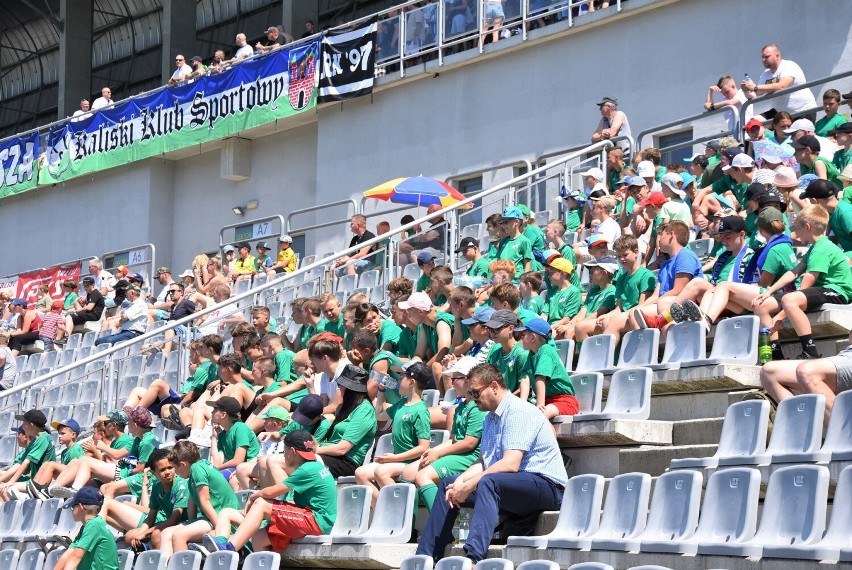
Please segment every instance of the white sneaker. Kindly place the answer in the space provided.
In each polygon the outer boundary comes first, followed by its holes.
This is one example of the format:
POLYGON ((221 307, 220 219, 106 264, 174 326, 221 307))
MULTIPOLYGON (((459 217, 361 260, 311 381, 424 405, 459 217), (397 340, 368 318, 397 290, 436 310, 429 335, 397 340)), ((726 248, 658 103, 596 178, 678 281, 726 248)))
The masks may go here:
POLYGON ((196 432, 188 437, 186 441, 192 442, 199 447, 204 447, 211 448, 211 438, 209 435, 205 437, 204 432, 196 432))

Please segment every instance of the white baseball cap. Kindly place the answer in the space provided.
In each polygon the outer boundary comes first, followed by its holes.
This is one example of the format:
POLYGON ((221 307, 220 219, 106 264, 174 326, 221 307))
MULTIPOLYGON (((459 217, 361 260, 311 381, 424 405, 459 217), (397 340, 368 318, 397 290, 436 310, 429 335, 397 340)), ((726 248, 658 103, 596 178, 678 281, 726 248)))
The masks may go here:
POLYGON ((656 174, 656 169, 651 161, 646 160, 640 162, 637 166, 637 172, 640 177, 654 177, 656 174))
POLYGON ((594 167, 586 171, 580 173, 580 176, 585 177, 592 177, 599 181, 599 182, 603 182, 605 177, 603 172, 600 168, 594 167))
POLYGON ((405 310, 412 308, 425 311, 430 311, 433 307, 432 301, 426 293, 420 292, 415 292, 405 301, 398 302, 398 308, 405 310))

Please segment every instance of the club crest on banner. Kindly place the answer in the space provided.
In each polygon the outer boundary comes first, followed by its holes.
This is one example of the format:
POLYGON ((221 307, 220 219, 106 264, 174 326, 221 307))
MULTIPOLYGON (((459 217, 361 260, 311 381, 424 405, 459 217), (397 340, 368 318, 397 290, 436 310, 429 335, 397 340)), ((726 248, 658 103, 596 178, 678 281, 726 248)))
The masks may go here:
POLYGON ((298 111, 308 106, 312 101, 312 97, 315 81, 316 53, 316 43, 311 43, 299 49, 291 49, 289 63, 289 97, 292 108, 298 111))

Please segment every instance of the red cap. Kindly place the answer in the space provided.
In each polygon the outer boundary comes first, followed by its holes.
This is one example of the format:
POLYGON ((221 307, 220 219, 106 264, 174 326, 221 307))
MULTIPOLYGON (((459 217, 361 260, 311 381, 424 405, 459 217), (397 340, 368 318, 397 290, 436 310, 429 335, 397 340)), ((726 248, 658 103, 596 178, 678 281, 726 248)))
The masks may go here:
POLYGON ((52 309, 63 309, 64 305, 64 301, 62 300, 54 300, 51 305, 52 309))
POLYGON ((662 192, 651 192, 646 199, 643 200, 638 203, 638 206, 643 207, 648 205, 652 205, 656 207, 659 207, 663 205, 667 202, 667 198, 665 196, 662 192))
POLYGON ((762 122, 758 119, 754 118, 752 118, 745 124, 744 129, 746 132, 756 127, 761 127, 763 126, 762 122))

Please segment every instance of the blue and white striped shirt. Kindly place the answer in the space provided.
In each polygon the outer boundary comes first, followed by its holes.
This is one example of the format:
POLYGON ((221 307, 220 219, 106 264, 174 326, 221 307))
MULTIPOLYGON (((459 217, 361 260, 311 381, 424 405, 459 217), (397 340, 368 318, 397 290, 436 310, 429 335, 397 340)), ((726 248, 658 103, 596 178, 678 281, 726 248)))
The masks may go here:
POLYGON ((489 412, 484 419, 481 443, 481 459, 486 469, 501 459, 506 450, 521 450, 524 454, 518 471, 539 474, 557 484, 565 486, 568 479, 557 441, 551 426, 542 413, 534 406, 507 392, 495 412, 489 412))

